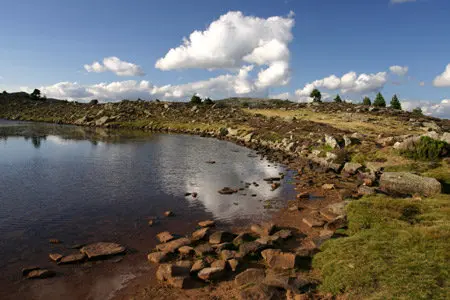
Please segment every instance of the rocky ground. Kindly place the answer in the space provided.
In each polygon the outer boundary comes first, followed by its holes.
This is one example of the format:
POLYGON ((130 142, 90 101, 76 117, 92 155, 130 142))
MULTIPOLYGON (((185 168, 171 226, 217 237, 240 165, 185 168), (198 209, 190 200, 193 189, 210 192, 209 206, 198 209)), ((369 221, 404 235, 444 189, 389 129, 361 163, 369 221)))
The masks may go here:
MULTIPOLYGON (((194 105, 182 103, 131 101, 102 104, 84 104, 51 99, 34 100, 24 93, 0 95, 0 118, 48 122, 110 128, 137 128, 145 130, 196 134, 229 140, 257 150, 259 154, 287 165, 298 173, 295 183, 298 194, 287 207, 279 211, 270 222, 227 231, 214 227, 213 222, 199 223, 198 229, 189 236, 179 237, 176 232, 162 232, 156 237, 161 242, 154 250, 149 250, 148 261, 155 265, 155 274, 149 275, 150 279, 132 284, 117 295, 117 299, 184 299, 318 299, 349 298, 384 298, 383 291, 405 299, 437 299, 449 292, 448 283, 442 274, 449 264, 429 263, 435 272, 423 275, 429 276, 429 284, 407 291, 398 290, 394 277, 415 268, 404 261, 404 269, 391 270, 390 282, 375 271, 365 270, 358 279, 351 276, 364 268, 355 264, 361 261, 358 253, 364 253, 368 266, 373 253, 379 251, 370 244, 374 239, 360 240, 361 235, 367 235, 389 220, 389 232, 382 233, 389 237, 377 242, 390 248, 401 247, 395 244, 397 233, 417 229, 425 236, 419 243, 423 243, 428 255, 441 256, 437 246, 428 247, 427 234, 431 231, 446 243, 449 239, 448 233, 449 225, 449 198, 450 172, 449 165, 450 121, 415 115, 402 111, 348 104, 298 104, 282 101, 270 101, 239 105, 239 101, 218 101, 212 105, 194 105), (363 251, 341 252, 342 258, 330 254, 344 249, 342 245, 363 251), (411 153, 433 158, 427 161, 406 155, 411 153), (428 149, 430 139, 439 149, 428 149), (367 209, 379 208, 366 215, 367 209)), ((268 178, 268 182, 276 189, 280 178, 268 178)), ((233 187, 218 192, 233 193, 233 187)), ((394 258, 382 257, 383 262, 394 258)))

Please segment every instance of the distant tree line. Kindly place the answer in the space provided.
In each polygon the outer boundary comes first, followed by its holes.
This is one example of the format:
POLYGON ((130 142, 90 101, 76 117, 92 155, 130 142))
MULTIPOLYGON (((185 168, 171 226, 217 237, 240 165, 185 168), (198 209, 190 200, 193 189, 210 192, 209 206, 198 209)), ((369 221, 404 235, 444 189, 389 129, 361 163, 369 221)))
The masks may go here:
MULTIPOLYGON (((386 103, 385 99, 382 94, 378 92, 372 104, 371 99, 367 96, 363 98, 362 105, 378 107, 386 107, 386 103)), ((402 110, 402 107, 397 95, 395 93, 390 101, 390 105, 389 107, 393 109, 402 110)), ((310 94, 310 98, 312 98, 313 102, 320 103, 322 102, 322 94, 316 87, 310 94)), ((413 114, 418 115, 422 115, 422 111, 420 107, 416 107, 412 112, 413 114)), ((334 99, 335 104, 344 102, 338 93, 334 99)))
POLYGON ((203 99, 196 94, 194 94, 191 98, 190 103, 195 105, 199 105, 203 103, 203 104, 207 105, 211 105, 215 102, 208 97, 204 99, 203 99))

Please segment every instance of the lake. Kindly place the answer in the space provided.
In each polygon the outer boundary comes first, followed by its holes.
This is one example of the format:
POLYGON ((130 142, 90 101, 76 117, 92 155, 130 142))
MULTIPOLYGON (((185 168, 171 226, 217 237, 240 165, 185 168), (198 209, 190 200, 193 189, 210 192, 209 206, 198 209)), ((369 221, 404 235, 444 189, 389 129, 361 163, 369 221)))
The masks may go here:
POLYGON ((156 243, 155 234, 165 230, 184 235, 194 228, 199 220, 214 219, 223 227, 246 225, 269 217, 272 210, 283 205, 295 195, 293 187, 286 183, 292 176, 283 167, 256 156, 254 151, 229 142, 189 135, 153 134, 140 131, 121 131, 37 123, 0 121, 0 266, 2 270, 0 277, 0 298, 55 298, 75 299, 81 297, 95 299, 106 299, 127 280, 137 276, 138 270, 145 271, 145 256, 156 243), (70 245, 109 240, 122 244, 131 250, 120 263, 111 263, 106 266, 56 266, 49 261, 48 254, 57 251, 69 251, 70 245), (20 271, 22 267, 35 265, 52 268, 59 273, 55 278, 36 281, 22 281, 20 271), (280 188, 274 191, 262 178, 278 176, 280 172, 287 175, 280 188), (226 186, 244 189, 233 195, 222 195, 216 192, 226 186), (166 210, 174 211, 175 217, 166 219, 163 215, 166 210), (152 227, 148 225, 148 219, 159 219, 158 224, 152 227), (51 245, 49 239, 61 239, 62 245, 51 245), (197 197, 185 196, 189 191, 198 193, 197 197), (245 182, 259 184, 246 187, 245 182))

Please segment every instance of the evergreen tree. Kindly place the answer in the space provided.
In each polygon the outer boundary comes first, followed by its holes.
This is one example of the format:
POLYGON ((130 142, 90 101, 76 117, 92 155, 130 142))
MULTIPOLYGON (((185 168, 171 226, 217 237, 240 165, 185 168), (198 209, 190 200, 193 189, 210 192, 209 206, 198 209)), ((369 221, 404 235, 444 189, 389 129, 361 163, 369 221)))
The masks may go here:
POLYGON ((215 103, 208 97, 209 98, 204 99, 203 103, 207 105, 211 105, 215 103))
POLYGON ((390 106, 391 108, 400 110, 402 109, 401 104, 396 94, 394 94, 390 103, 390 106))
POLYGON ((334 102, 338 103, 342 103, 343 102, 339 94, 336 94, 338 95, 334 98, 334 102))
POLYGON ((367 97, 364 97, 363 101, 363 105, 371 106, 370 105, 372 104, 370 98, 366 96, 367 97))
POLYGON ((321 94, 319 90, 317 89, 315 89, 311 92, 310 97, 313 98, 313 102, 319 102, 320 104, 321 100, 321 94))
POLYGON ((190 103, 191 102, 193 104, 198 105, 196 104, 201 104, 202 100, 200 97, 195 94, 191 97, 190 103))
POLYGON ((419 107, 417 107, 412 110, 412 114, 418 116, 423 116, 423 113, 421 108, 419 107))
POLYGON ((36 99, 40 99, 41 95, 41 93, 39 89, 34 89, 34 91, 30 94, 31 98, 36 99))
POLYGON ((386 103, 384 98, 380 92, 379 92, 376 97, 374 102, 373 103, 374 106, 379 107, 386 107, 386 103))

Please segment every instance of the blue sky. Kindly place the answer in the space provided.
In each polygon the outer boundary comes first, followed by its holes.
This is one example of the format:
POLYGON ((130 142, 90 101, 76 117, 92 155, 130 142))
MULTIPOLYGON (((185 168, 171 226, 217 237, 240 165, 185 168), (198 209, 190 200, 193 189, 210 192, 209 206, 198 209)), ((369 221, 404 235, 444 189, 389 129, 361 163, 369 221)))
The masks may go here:
POLYGON ((397 93, 407 109, 420 105, 434 115, 450 117, 450 69, 445 72, 450 60, 450 0, 369 0, 270 0, 222 1, 216 0, 166 1, 67 1, 45 0, 39 1, 3 0, 0 22, 0 89, 9 91, 26 90, 39 87, 49 96, 82 101, 95 98, 105 101, 114 101, 124 97, 150 99, 159 98, 185 102, 193 92, 214 98, 229 96, 278 96, 298 101, 307 101, 307 94, 312 87, 317 87, 332 98, 337 92, 346 99, 358 101, 365 95, 372 96, 379 90, 388 98, 397 93), (197 29, 203 36, 197 43, 189 36, 197 29), (188 39, 190 47, 181 48, 183 36, 188 39), (171 48, 178 48, 178 52, 169 57, 168 53, 171 48), (392 66, 403 67, 394 72, 388 70, 392 66), (213 22, 217 31, 209 30, 213 22), (270 22, 270 16, 279 18, 270 22), (99 65, 93 68, 92 64, 97 61, 99 65), (162 58, 162 64, 154 66, 162 58))

